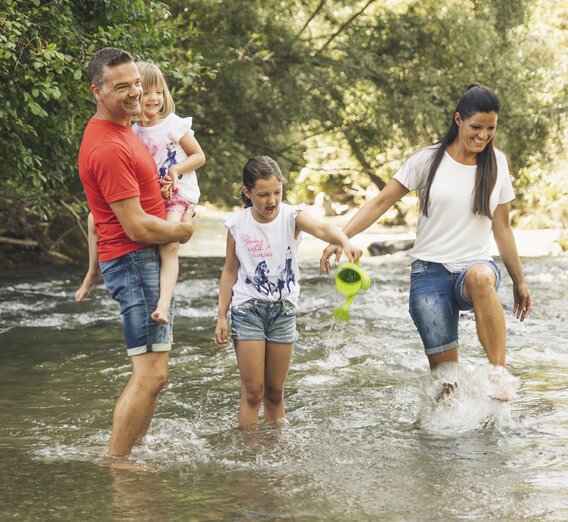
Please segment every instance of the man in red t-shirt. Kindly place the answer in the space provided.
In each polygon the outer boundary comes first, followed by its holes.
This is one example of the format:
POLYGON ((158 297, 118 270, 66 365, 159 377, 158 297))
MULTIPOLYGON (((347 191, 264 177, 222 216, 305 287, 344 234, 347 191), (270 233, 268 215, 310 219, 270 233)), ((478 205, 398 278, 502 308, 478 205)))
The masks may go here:
POLYGON ((156 245, 172 242, 186 242, 192 234, 192 225, 186 222, 176 223, 165 221, 166 212, 153 158, 130 127, 132 117, 141 113, 140 99, 142 94, 141 78, 133 59, 126 51, 114 48, 103 48, 95 54, 88 65, 88 81, 98 109, 85 129, 79 153, 79 172, 97 232, 100 270, 111 296, 120 303, 128 354, 131 358, 132 374, 115 407, 112 430, 108 451, 110 456, 124 456, 129 454, 134 444, 143 438, 150 424, 158 394, 167 380, 169 354, 172 338, 173 308, 170 322, 165 325, 153 321, 150 316, 158 301, 160 260, 156 245))

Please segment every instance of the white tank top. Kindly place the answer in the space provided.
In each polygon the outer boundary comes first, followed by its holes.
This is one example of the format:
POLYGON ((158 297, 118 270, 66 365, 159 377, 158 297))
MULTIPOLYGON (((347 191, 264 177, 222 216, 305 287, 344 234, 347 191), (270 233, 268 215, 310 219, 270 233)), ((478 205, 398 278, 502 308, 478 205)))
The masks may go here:
POLYGON ((296 206, 282 203, 275 219, 268 223, 259 223, 254 218, 250 207, 234 213, 224 221, 235 241, 237 257, 240 263, 237 280, 233 288, 232 306, 237 306, 251 299, 259 299, 267 301, 277 301, 285 299, 297 306, 300 288, 297 250, 301 240, 301 234, 295 239, 297 213, 305 208, 304 204, 296 206))

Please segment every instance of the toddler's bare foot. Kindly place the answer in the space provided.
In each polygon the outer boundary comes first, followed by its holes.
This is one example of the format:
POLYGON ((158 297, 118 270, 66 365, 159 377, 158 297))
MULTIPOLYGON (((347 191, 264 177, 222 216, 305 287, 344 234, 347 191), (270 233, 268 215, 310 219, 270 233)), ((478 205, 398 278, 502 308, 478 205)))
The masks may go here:
POLYGON ((169 307, 163 307, 158 303, 156 310, 151 314, 151 318, 155 321, 161 324, 169 324, 169 318, 170 312, 169 307))
POLYGON ((87 273, 79 289, 75 293, 75 298, 77 302, 82 302, 90 293, 92 287, 96 285, 98 281, 98 275, 96 274, 87 273))

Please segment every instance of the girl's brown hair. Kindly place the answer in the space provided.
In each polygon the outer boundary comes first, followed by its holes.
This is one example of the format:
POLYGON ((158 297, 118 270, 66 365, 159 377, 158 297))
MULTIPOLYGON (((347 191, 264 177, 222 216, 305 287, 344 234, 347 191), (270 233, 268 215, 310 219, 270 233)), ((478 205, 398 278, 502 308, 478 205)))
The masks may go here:
MULTIPOLYGON (((257 156, 249 159, 243 169, 243 184, 249 191, 253 190, 258 179, 270 179, 271 177, 275 177, 285 185, 286 181, 277 162, 268 156, 257 156)), ((244 202, 245 208, 252 207, 252 201, 241 190, 241 198, 244 202)))

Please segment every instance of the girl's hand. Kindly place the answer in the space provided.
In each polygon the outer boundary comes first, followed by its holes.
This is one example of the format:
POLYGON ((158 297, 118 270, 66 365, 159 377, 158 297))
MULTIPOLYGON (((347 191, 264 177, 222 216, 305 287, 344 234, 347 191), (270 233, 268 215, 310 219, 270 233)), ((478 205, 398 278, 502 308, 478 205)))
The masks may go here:
POLYGON ((226 347, 229 342, 228 331, 228 323, 226 318, 217 318, 217 324, 215 330, 215 343, 217 347, 222 348, 226 347))
POLYGON ((320 274, 329 274, 331 271, 331 263, 330 259, 333 254, 335 256, 334 263, 335 267, 337 265, 341 256, 343 252, 343 247, 333 244, 329 244, 324 250, 322 256, 320 260, 320 274))
POLYGON ((354 263, 358 262, 363 253, 362 249, 354 245, 350 242, 348 241, 343 246, 345 254, 346 254, 351 262, 354 263))
POLYGON ((169 173, 168 173, 161 179, 160 186, 161 193, 163 198, 166 199, 170 198, 173 190, 175 186, 171 177, 169 173))

